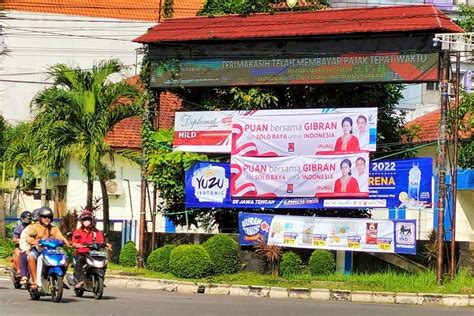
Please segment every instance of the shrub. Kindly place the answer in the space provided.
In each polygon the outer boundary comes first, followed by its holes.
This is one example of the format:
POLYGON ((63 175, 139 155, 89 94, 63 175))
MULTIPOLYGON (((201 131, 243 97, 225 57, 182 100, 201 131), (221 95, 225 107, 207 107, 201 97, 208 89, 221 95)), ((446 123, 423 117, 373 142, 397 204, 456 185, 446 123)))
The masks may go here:
POLYGON ((11 238, 0 238, 0 258, 7 258, 11 256, 12 256, 15 245, 11 238))
POLYGON ((169 263, 170 259, 170 255, 175 246, 170 244, 159 248, 155 250, 148 256, 147 263, 147 268, 155 271, 162 272, 168 272, 170 269, 169 263))
POLYGON ((271 267, 272 275, 278 275, 278 262, 280 261, 282 254, 282 250, 280 246, 273 244, 269 245, 263 240, 259 239, 255 247, 255 254, 260 257, 264 259, 266 263, 271 267))
POLYGON ((236 241, 227 235, 220 234, 212 237, 205 242, 203 246, 208 253, 210 257, 213 264, 213 272, 217 274, 232 274, 238 271, 239 257, 238 246, 236 241))
POLYGON ((282 257, 280 263, 280 275, 285 276, 289 276, 301 273, 302 271, 302 261, 301 257, 297 254, 293 252, 289 251, 290 252, 285 252, 282 257))
POLYGON ((119 259, 119 263, 124 266, 133 267, 135 267, 137 262, 138 252, 133 241, 128 241, 122 248, 120 252, 119 259))
POLYGON ((171 251, 169 264, 171 272, 178 277, 187 278, 201 278, 209 275, 212 270, 212 262, 206 250, 200 245, 180 245, 171 251))
POLYGON ((324 250, 315 250, 312 254, 309 260, 309 270, 312 275, 326 275, 335 272, 336 267, 336 263, 333 255, 330 251, 324 250))

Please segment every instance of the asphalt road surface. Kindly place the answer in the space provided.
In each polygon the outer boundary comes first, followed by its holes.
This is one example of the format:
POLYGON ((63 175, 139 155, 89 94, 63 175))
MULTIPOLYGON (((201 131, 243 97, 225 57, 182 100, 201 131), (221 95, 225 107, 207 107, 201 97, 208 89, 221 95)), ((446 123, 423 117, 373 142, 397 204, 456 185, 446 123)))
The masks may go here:
POLYGON ((115 316, 124 315, 142 316, 151 315, 222 315, 226 316, 237 315, 245 315, 272 316, 281 315, 290 316, 303 315, 380 316, 392 316, 396 315, 405 316, 419 316, 444 315, 455 316, 459 315, 474 316, 474 308, 464 307, 457 308, 449 307, 415 306, 389 304, 385 305, 373 304, 362 304, 347 302, 321 302, 306 300, 258 298, 196 294, 190 294, 170 293, 165 291, 155 290, 105 288, 103 300, 94 300, 91 294, 86 294, 81 298, 75 297, 72 290, 66 290, 61 303, 54 303, 47 297, 43 297, 38 301, 31 301, 27 290, 14 290, 10 280, 0 278, 0 315, 16 316, 43 315, 59 315, 63 316, 76 315, 86 316, 93 315, 111 315, 115 316))

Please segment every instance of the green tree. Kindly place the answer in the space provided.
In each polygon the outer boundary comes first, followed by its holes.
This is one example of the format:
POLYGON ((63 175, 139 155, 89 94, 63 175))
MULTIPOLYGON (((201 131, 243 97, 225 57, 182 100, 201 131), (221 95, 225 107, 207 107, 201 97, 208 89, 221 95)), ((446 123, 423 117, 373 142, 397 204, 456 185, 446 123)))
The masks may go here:
POLYGON ((463 28, 465 32, 474 32, 474 6, 471 5, 461 4, 460 3, 459 8, 457 24, 463 28))
MULTIPOLYGON (((462 168, 473 168, 474 164, 474 135, 471 133, 474 128, 474 93, 467 93, 463 92, 461 95, 458 111, 458 129, 459 133, 458 148, 458 166, 462 168)), ((456 109, 451 108, 448 113, 447 133, 452 136, 454 118, 456 109)))
POLYGON ((107 233, 109 226, 108 196, 106 191, 105 184, 110 172, 104 160, 107 155, 112 160, 114 152, 105 142, 105 135, 120 121, 129 117, 140 115, 142 111, 141 101, 138 89, 126 81, 113 82, 109 79, 114 75, 120 74, 124 67, 117 59, 98 62, 89 71, 79 67, 60 64, 50 67, 48 72, 53 81, 53 85, 37 94, 32 101, 32 106, 35 116, 33 123, 33 130, 43 135, 44 153, 43 160, 48 167, 53 168, 59 163, 64 161, 69 154, 75 157, 80 161, 81 168, 87 179, 87 192, 86 207, 92 208, 93 183, 96 179, 100 180, 103 198, 103 207, 104 229, 107 233))

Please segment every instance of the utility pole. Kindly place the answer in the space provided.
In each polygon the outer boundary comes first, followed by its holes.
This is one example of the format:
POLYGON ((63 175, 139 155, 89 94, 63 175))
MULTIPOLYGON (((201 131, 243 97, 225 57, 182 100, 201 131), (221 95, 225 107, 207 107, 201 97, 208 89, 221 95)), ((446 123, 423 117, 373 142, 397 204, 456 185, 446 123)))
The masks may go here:
POLYGON ((437 261, 437 281, 438 285, 441 285, 443 281, 443 251, 444 229, 444 219, 446 190, 446 181, 445 177, 446 173, 446 117, 449 98, 448 86, 449 78, 449 71, 450 55, 449 50, 442 50, 441 73, 441 100, 439 132, 438 155, 437 159, 438 165, 438 206, 437 210, 438 222, 437 246, 438 250, 437 261))
POLYGON ((456 230, 457 186, 457 176, 458 154, 458 117, 459 113, 460 91, 460 63, 461 53, 456 51, 456 56, 455 89, 454 119, 452 123, 452 131, 454 139, 453 141, 454 145, 453 152, 453 165, 450 167, 453 171, 452 176, 452 206, 451 229, 450 261, 450 269, 449 271, 450 279, 453 280, 455 276, 455 268, 456 264, 455 255, 456 241, 455 236, 456 230))

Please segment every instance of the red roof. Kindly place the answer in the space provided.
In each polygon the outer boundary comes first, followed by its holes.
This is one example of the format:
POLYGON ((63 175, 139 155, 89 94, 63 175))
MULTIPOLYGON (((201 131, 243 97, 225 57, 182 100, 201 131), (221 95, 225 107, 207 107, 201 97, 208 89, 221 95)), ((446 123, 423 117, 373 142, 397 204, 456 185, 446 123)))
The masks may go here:
MULTIPOLYGON (((106 136, 105 140, 108 145, 113 148, 128 149, 141 149, 141 135, 142 117, 131 117, 118 122, 106 136)), ((174 117, 175 111, 181 107, 181 100, 175 94, 168 92, 163 92, 160 96, 159 127, 162 128, 172 128, 174 125, 174 117)), ((127 82, 141 89, 143 88, 138 75, 137 75, 126 79, 127 82)))
POLYGON ((451 21, 449 17, 433 5, 406 5, 404 6, 380 7, 337 9, 327 9, 318 11, 300 12, 289 12, 270 14, 258 14, 247 16, 232 15, 213 17, 197 17, 165 20, 164 22, 149 29, 147 33, 135 39, 134 42, 147 43, 153 43, 175 41, 210 40, 220 39, 227 40, 299 36, 312 36, 346 34, 417 31, 452 32, 464 32, 461 28, 451 21))
MULTIPOLYGON (((409 128, 411 127, 415 127, 419 129, 419 131, 416 136, 413 140, 415 142, 426 142, 438 140, 439 131, 438 133, 439 123, 441 118, 440 109, 438 109, 423 115, 405 124, 405 127, 409 128)), ((461 132, 458 134, 460 138, 466 139, 474 135, 474 128, 469 131, 461 132)), ((473 113, 467 113, 464 117, 460 117, 461 122, 465 122, 465 126, 468 126, 468 122, 473 113)), ((452 138, 452 135, 447 134, 447 138, 452 138)))
POLYGON ((440 118, 440 109, 430 112, 419 117, 405 124, 405 127, 416 127, 420 129, 420 130, 414 140, 416 142, 426 142, 436 140, 438 139, 438 129, 440 118))
MULTIPOLYGON (((79 16, 122 19, 127 20, 144 21, 155 22, 159 21, 158 12, 161 4, 162 11, 164 2, 161 0, 142 0, 138 1, 128 0, 30 0, 3 0, 3 5, 2 9, 26 12, 48 13, 79 16)), ((173 18, 178 18, 194 16, 203 6, 205 0, 174 0, 173 5, 173 18)))

